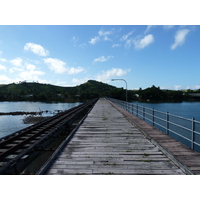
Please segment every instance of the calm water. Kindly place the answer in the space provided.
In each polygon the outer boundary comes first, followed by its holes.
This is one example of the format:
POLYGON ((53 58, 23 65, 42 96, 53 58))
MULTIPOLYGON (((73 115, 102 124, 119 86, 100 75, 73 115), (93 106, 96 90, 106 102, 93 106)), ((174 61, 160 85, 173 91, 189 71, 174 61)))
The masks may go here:
MULTIPOLYGON (((164 112, 168 112, 171 114, 179 116, 186 118, 191 119, 194 117, 197 121, 200 121, 200 102, 193 102, 171 103, 148 103, 132 102, 135 104, 149 108, 155 108, 153 109, 166 113, 164 112)), ((47 110, 53 114, 56 110, 66 110, 71 108, 80 104, 81 103, 52 103, 32 102, 0 102, 0 112, 7 112, 24 111, 29 112, 33 111, 34 112, 45 111, 47 110)), ((0 137, 2 137, 12 133, 26 127, 31 125, 28 124, 24 124, 22 120, 26 117, 24 116, 10 116, 6 115, 8 116, 0 116, 0 137)), ((184 133, 182 130, 178 131, 180 130, 177 131, 183 133, 181 134, 190 135, 187 137, 190 137, 191 133, 184 133)), ((196 129, 200 130, 200 124, 199 126, 195 125, 196 129)), ((191 122, 189 122, 188 126, 191 130, 191 122)), ((191 143, 185 142, 185 144, 189 146, 190 144, 191 143)), ((200 136, 198 139, 196 135, 196 140, 200 141, 200 136)), ((177 123, 179 123, 178 120, 177 123)), ((172 128, 174 127, 169 127, 172 128)))
MULTIPOLYGON (((46 111, 46 110, 50 111, 46 115, 53 115, 54 114, 56 110, 67 110, 71 108, 80 104, 79 102, 75 103, 51 103, 33 102, 0 102, 0 112, 14 112, 18 111, 33 112, 46 111)), ((25 119, 25 115, 14 116, 8 115, 2 115, 4 116, 0 116, 0 138, 17 131, 26 127, 30 126, 30 124, 24 124, 23 121, 24 117, 25 119)), ((44 113, 43 116, 45 116, 45 115, 44 113)))
MULTIPOLYGON (((189 147, 193 146, 191 141, 192 139, 199 144, 200 144, 200 134, 199 136, 200 130, 200 102, 193 102, 171 103, 146 103, 134 102, 132 103, 137 104, 140 106, 145 106, 145 108, 154 108, 154 110, 160 111, 162 112, 154 112, 155 118, 154 116, 155 127, 166 133, 166 121, 162 121, 167 119, 166 118, 166 111, 170 114, 168 119, 171 123, 168 123, 168 134, 172 137, 178 140, 189 147), (194 134, 192 138, 192 131, 193 127, 198 133, 195 133, 194 134), (193 124, 191 119, 195 117, 195 123, 193 124), (179 116, 185 118, 181 118, 173 116, 174 115, 179 116), (181 135, 178 135, 173 132, 175 132, 181 135), (178 124, 180 126, 178 126, 174 124, 178 124), (160 118, 164 120, 162 120, 158 119, 160 118), (184 127, 186 128, 181 128, 184 127)), ((152 122, 153 118, 148 115, 145 119, 148 123, 152 124, 152 122)), ((200 146, 196 144, 194 144, 194 150, 200 152, 200 146)), ((152 114, 152 110, 146 111, 150 114, 152 114)), ((141 116, 143 112, 140 112, 141 116)), ((142 107, 141 110, 142 111, 142 107)))
POLYGON ((198 121, 200 121, 200 102, 190 102, 172 103, 147 103, 133 102, 134 104, 138 104, 138 105, 147 107, 148 108, 153 108, 156 110, 164 112, 168 112, 171 114, 179 116, 186 118, 192 119, 193 117, 198 121))

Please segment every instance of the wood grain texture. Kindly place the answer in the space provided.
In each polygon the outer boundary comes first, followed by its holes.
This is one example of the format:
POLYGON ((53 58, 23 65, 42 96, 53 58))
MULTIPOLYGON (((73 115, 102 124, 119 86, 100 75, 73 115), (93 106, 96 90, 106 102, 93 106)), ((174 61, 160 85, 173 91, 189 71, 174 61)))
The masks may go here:
POLYGON ((113 175, 135 175, 150 174, 171 175, 184 174, 182 170, 164 154, 160 151, 158 147, 156 146, 145 137, 138 128, 128 121, 120 112, 104 99, 100 99, 96 104, 83 123, 77 131, 72 139, 51 167, 47 174, 52 175, 88 174, 113 175))

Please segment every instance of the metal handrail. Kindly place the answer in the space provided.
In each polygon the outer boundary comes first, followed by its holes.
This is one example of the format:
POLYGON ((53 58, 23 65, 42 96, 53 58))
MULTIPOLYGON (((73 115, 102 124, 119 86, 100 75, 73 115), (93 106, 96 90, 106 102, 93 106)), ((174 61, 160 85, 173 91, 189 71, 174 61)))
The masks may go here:
POLYGON ((200 121, 195 120, 194 118, 190 119, 175 115, 165 112, 160 111, 136 104, 123 101, 111 98, 107 98, 111 101, 124 109, 134 115, 140 118, 149 123, 155 127, 155 126, 162 131, 174 138, 185 144, 192 149, 197 151, 200 152, 200 121), (196 130, 197 125, 199 126, 198 130, 196 130), (188 126, 186 126, 186 121, 188 124, 188 126))

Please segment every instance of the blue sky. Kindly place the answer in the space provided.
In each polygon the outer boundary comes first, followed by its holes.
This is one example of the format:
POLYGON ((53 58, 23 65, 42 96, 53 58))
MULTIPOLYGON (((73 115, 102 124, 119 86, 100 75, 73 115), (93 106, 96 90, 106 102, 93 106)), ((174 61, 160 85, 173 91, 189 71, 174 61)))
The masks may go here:
POLYGON ((128 89, 144 89, 153 85, 158 86, 164 89, 200 89, 200 29, 199 25, 170 25, 156 25, 90 25, 39 25, 29 25, 9 26, 0 25, 0 84, 5 84, 22 81, 37 81, 41 83, 48 83, 61 86, 73 86, 81 84, 91 79, 110 84, 119 87, 125 87, 125 83, 121 81, 111 81, 113 78, 126 80, 128 84, 128 89))

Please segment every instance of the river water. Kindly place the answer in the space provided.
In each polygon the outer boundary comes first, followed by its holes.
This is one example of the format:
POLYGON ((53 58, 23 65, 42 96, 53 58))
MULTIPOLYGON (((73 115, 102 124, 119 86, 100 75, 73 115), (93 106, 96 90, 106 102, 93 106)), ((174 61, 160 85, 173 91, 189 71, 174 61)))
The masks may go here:
MULTIPOLYGON (((67 110, 71 108, 80 104, 79 102, 75 103, 53 103, 33 102, 0 102, 0 112, 13 112, 20 111, 29 112, 33 112, 48 111, 48 113, 43 113, 42 116, 51 116, 55 114, 57 110, 67 110)), ((27 127, 31 125, 29 124, 23 124, 23 119, 27 116, 23 115, 14 116, 10 115, 0 115, 0 138, 15 132, 19 130, 27 127)))
POLYGON ((148 103, 134 102, 132 103, 137 104, 141 106, 145 106, 145 107, 154 109, 160 111, 164 112, 168 112, 171 114, 191 119, 194 118, 198 121, 200 121, 200 102, 190 102, 172 103, 148 103))
MULTIPOLYGON (((14 112, 18 111, 33 112, 46 111, 47 109, 48 113, 47 114, 43 113, 43 116, 48 115, 52 115, 54 114, 56 110, 67 110, 71 108, 80 104, 79 102, 75 103, 53 103, 31 102, 0 102, 0 112, 14 112)), ((165 113, 168 112, 171 114, 179 116, 190 119, 195 118, 195 120, 200 121, 200 102, 192 102, 170 103, 151 103, 131 102, 140 106, 144 106, 147 108, 154 108, 154 109, 165 113)), ((1 117, 0 115, 0 138, 15 132, 26 127, 30 126, 30 124, 25 124, 24 125, 23 120, 26 116, 21 115, 17 116, 6 115, 2 115, 1 117)), ((197 127, 197 123, 195 126, 198 131, 200 130, 200 123, 197 127)), ((196 135, 196 139, 200 144, 200 135, 198 139, 196 135)), ((191 130, 191 122, 189 122, 188 126, 191 130)), ((186 141, 185 144, 189 146, 191 144, 186 141)), ((185 133, 185 135, 192 135, 189 133, 185 133)), ((178 132, 184 133, 181 129, 181 131, 178 130, 178 132)), ((179 123, 177 120, 175 122, 179 123)), ((199 150, 200 152, 200 147, 199 150)))
POLYGON ((195 150, 199 152, 200 152, 200 139, 200 102, 192 102, 170 103, 149 103, 133 102, 133 104, 140 106, 140 117, 152 125, 152 122, 154 118, 154 123, 155 127, 159 129, 165 133, 181 142, 187 146, 192 148, 192 144, 194 149, 195 150), (143 115, 142 110, 145 110, 146 114, 146 117, 142 116, 141 115, 143 115), (152 116, 152 110, 154 107, 154 117, 153 119, 152 116), (193 122, 192 118, 196 119, 193 122), (168 123, 166 120, 168 117, 168 123), (150 108, 151 109, 146 109, 146 108, 150 108), (169 114, 166 113, 168 112, 169 114))

